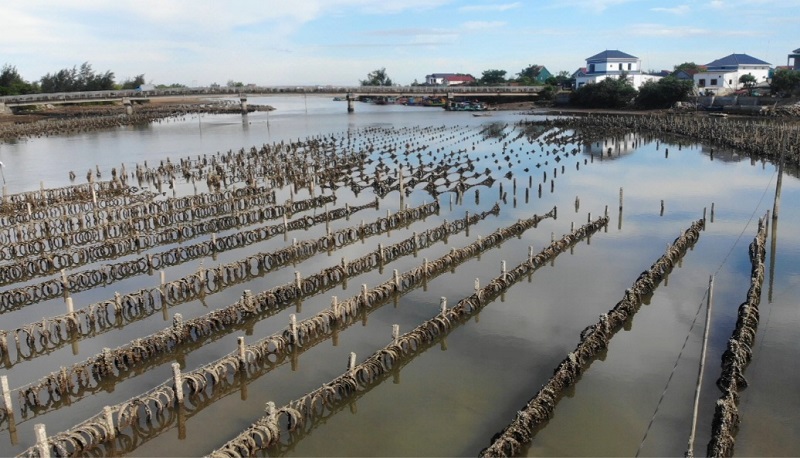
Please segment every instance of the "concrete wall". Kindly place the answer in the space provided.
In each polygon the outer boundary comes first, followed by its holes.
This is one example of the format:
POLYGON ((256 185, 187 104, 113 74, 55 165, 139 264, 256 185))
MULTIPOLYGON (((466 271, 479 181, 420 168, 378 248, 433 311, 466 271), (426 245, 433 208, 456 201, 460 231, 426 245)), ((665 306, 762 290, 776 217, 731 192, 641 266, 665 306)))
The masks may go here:
POLYGON ((713 105, 718 106, 749 106, 753 107, 774 105, 775 99, 767 97, 732 96, 717 97, 715 96, 702 96, 697 98, 697 104, 704 106, 709 106, 713 105))

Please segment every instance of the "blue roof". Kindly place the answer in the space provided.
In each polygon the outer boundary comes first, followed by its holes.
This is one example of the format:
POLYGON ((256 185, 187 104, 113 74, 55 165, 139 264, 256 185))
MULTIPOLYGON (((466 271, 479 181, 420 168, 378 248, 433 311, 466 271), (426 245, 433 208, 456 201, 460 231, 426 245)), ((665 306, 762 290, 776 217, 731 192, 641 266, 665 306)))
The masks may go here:
POLYGON ((708 67, 736 67, 740 65, 771 65, 769 63, 745 54, 732 54, 709 63, 705 65, 708 67))
POLYGON ((623 59, 639 59, 636 57, 628 54, 617 50, 607 50, 600 53, 590 57, 586 59, 587 61, 596 60, 623 59))

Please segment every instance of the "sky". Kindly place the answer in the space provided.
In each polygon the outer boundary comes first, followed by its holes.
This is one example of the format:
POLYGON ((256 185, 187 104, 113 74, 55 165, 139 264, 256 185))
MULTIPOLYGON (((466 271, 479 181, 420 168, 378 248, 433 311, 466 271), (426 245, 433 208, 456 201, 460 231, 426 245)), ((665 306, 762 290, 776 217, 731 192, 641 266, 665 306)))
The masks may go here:
POLYGON ((372 71, 383 67, 396 85, 423 82, 429 73, 467 73, 479 78, 485 70, 505 70, 511 78, 530 65, 543 65, 552 73, 576 71, 591 56, 608 49, 616 49, 641 58, 644 70, 668 70, 685 61, 704 64, 733 53, 745 53, 775 65, 786 65, 787 54, 800 47, 800 0, 527 0, 135 0, 0 0, 0 65, 13 65, 26 81, 38 81, 42 76, 88 62, 96 73, 113 72, 118 83, 144 73, 147 83, 204 86, 232 81, 268 86, 325 85, 356 85, 372 71))

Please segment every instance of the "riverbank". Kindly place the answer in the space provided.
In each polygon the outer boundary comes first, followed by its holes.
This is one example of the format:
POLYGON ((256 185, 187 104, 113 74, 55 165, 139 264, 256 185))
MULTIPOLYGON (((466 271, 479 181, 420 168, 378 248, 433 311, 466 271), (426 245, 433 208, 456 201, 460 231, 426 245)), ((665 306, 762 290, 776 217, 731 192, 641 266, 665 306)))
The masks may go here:
MULTIPOLYGON (((135 103, 131 114, 126 114, 126 107, 120 103, 71 105, 42 105, 28 112, 17 114, 0 114, 0 140, 12 140, 29 137, 46 136, 88 131, 125 125, 130 125, 153 122, 161 119, 199 113, 206 114, 232 114, 241 113, 241 106, 238 102, 218 97, 168 97, 154 98, 145 103, 135 103)), ((252 105, 247 106, 247 112, 271 111, 275 109, 268 105, 252 105)))

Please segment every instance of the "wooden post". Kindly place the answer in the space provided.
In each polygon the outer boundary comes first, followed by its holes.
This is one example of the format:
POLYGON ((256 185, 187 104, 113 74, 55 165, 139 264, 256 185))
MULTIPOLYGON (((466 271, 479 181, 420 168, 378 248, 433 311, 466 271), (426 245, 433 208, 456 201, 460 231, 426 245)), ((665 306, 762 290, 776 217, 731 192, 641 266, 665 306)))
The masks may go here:
POLYGON ((173 373, 173 378, 176 401, 181 406, 183 402, 183 395, 182 378, 180 366, 177 362, 171 365, 173 373))
POLYGON ((478 277, 476 277, 474 281, 474 291, 477 293, 480 289, 480 281, 478 277))
POLYGON ((292 338, 292 344, 296 346, 298 342, 297 319, 295 314, 291 314, 290 317, 290 331, 292 338))
MULTIPOLYGON (((781 148, 777 175, 776 189, 774 199, 772 214, 772 219, 777 220, 780 208, 782 181, 785 149, 781 148)), ((712 217, 712 223, 713 221, 713 215, 712 217)))
POLYGON ((708 335, 710 324, 711 312, 713 300, 713 288, 714 276, 709 276, 709 283, 707 301, 706 320, 703 337, 703 343, 696 387, 695 392, 692 423, 691 432, 689 437, 686 455, 688 457, 694 457, 693 451, 699 402, 701 386, 707 349, 708 335))
POLYGON ((397 324, 393 324, 392 327, 392 333, 393 345, 397 345, 399 341, 399 325, 397 324))
POLYGON ((50 458, 50 446, 48 442, 47 437, 46 428, 44 424, 40 423, 34 425, 34 429, 39 455, 40 458, 50 458))
POLYGON ((116 436, 116 429, 114 425, 113 418, 113 409, 109 406, 104 406, 103 410, 105 425, 108 431, 108 435, 105 439, 106 441, 113 440, 116 436))
POLYGON ((445 315, 447 310, 447 301, 446 297, 441 297, 440 300, 440 311, 441 315, 445 315))
POLYGON ((331 306, 334 316, 336 320, 340 320, 341 319, 339 315, 338 304, 338 300, 337 296, 332 296, 331 306))
POLYGON ((237 345, 240 363, 240 369, 245 370, 247 362, 246 358, 245 345, 245 338, 242 336, 237 337, 237 345))
POLYGON ((6 412, 9 417, 13 414, 13 407, 11 399, 8 381, 8 378, 5 374, 0 377, 0 389, 2 390, 3 402, 3 406, 6 412))
POLYGON ((356 366, 356 354, 355 352, 351 352, 349 356, 347 369, 350 374, 350 375, 354 375, 353 372, 356 366))
POLYGON ((397 269, 393 269, 393 275, 395 286, 397 291, 401 291, 401 283, 398 271, 397 269))

